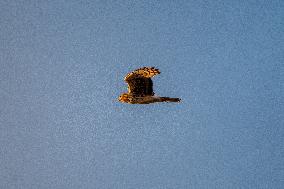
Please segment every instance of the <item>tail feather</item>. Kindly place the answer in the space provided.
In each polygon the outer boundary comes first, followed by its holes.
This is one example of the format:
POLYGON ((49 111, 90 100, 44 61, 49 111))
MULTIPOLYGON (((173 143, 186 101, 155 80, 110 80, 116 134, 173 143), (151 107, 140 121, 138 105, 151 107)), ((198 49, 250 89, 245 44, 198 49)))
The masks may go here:
POLYGON ((161 102, 180 102, 181 99, 180 98, 176 98, 164 97, 160 97, 161 102))

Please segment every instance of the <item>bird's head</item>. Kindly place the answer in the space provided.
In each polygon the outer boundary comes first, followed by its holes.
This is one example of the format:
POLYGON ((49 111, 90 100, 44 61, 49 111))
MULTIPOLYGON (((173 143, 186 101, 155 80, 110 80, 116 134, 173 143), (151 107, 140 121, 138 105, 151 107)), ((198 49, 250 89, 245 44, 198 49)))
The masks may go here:
POLYGON ((121 94, 118 98, 118 101, 125 103, 129 103, 130 102, 130 98, 129 94, 125 93, 121 94))

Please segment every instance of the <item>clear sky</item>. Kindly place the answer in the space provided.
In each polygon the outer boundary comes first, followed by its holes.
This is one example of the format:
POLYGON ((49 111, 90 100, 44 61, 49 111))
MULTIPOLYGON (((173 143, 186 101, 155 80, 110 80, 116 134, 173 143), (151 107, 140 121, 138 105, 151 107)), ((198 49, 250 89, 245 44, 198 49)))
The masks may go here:
POLYGON ((213 189, 264 188, 284 188, 284 130, 283 107, 284 39, 283 35, 284 1, 279 0, 271 1, 219 1, 163 1, 123 0, 119 1, 103 0, 99 1, 61 0, 24 1, 18 0, 0 0, 0 189, 35 189, 120 188, 124 189, 207 188, 213 189), (154 78, 154 88, 157 95, 182 98, 182 103, 167 103, 144 105, 131 105, 118 103, 117 98, 127 87, 122 78, 129 72, 142 66, 154 66, 160 69, 161 74, 154 78))

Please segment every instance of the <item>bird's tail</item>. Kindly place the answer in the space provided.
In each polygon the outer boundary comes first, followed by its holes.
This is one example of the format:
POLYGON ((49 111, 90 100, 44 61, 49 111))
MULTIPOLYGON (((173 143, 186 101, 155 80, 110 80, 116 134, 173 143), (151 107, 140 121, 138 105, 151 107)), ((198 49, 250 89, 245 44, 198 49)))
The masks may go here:
POLYGON ((164 97, 160 97, 161 102, 179 102, 182 100, 180 98, 176 98, 164 97))

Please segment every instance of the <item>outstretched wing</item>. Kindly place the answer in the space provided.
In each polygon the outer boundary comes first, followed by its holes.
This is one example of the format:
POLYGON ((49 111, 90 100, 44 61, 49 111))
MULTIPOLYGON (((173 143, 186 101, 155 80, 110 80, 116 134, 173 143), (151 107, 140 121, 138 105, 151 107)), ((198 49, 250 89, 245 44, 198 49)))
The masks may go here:
POLYGON ((128 84, 128 93, 135 94, 133 95, 141 96, 154 95, 153 88, 153 83, 151 79, 151 77, 153 77, 158 74, 160 74, 160 71, 157 69, 153 67, 145 67, 138 69, 126 75, 125 80, 128 84))

